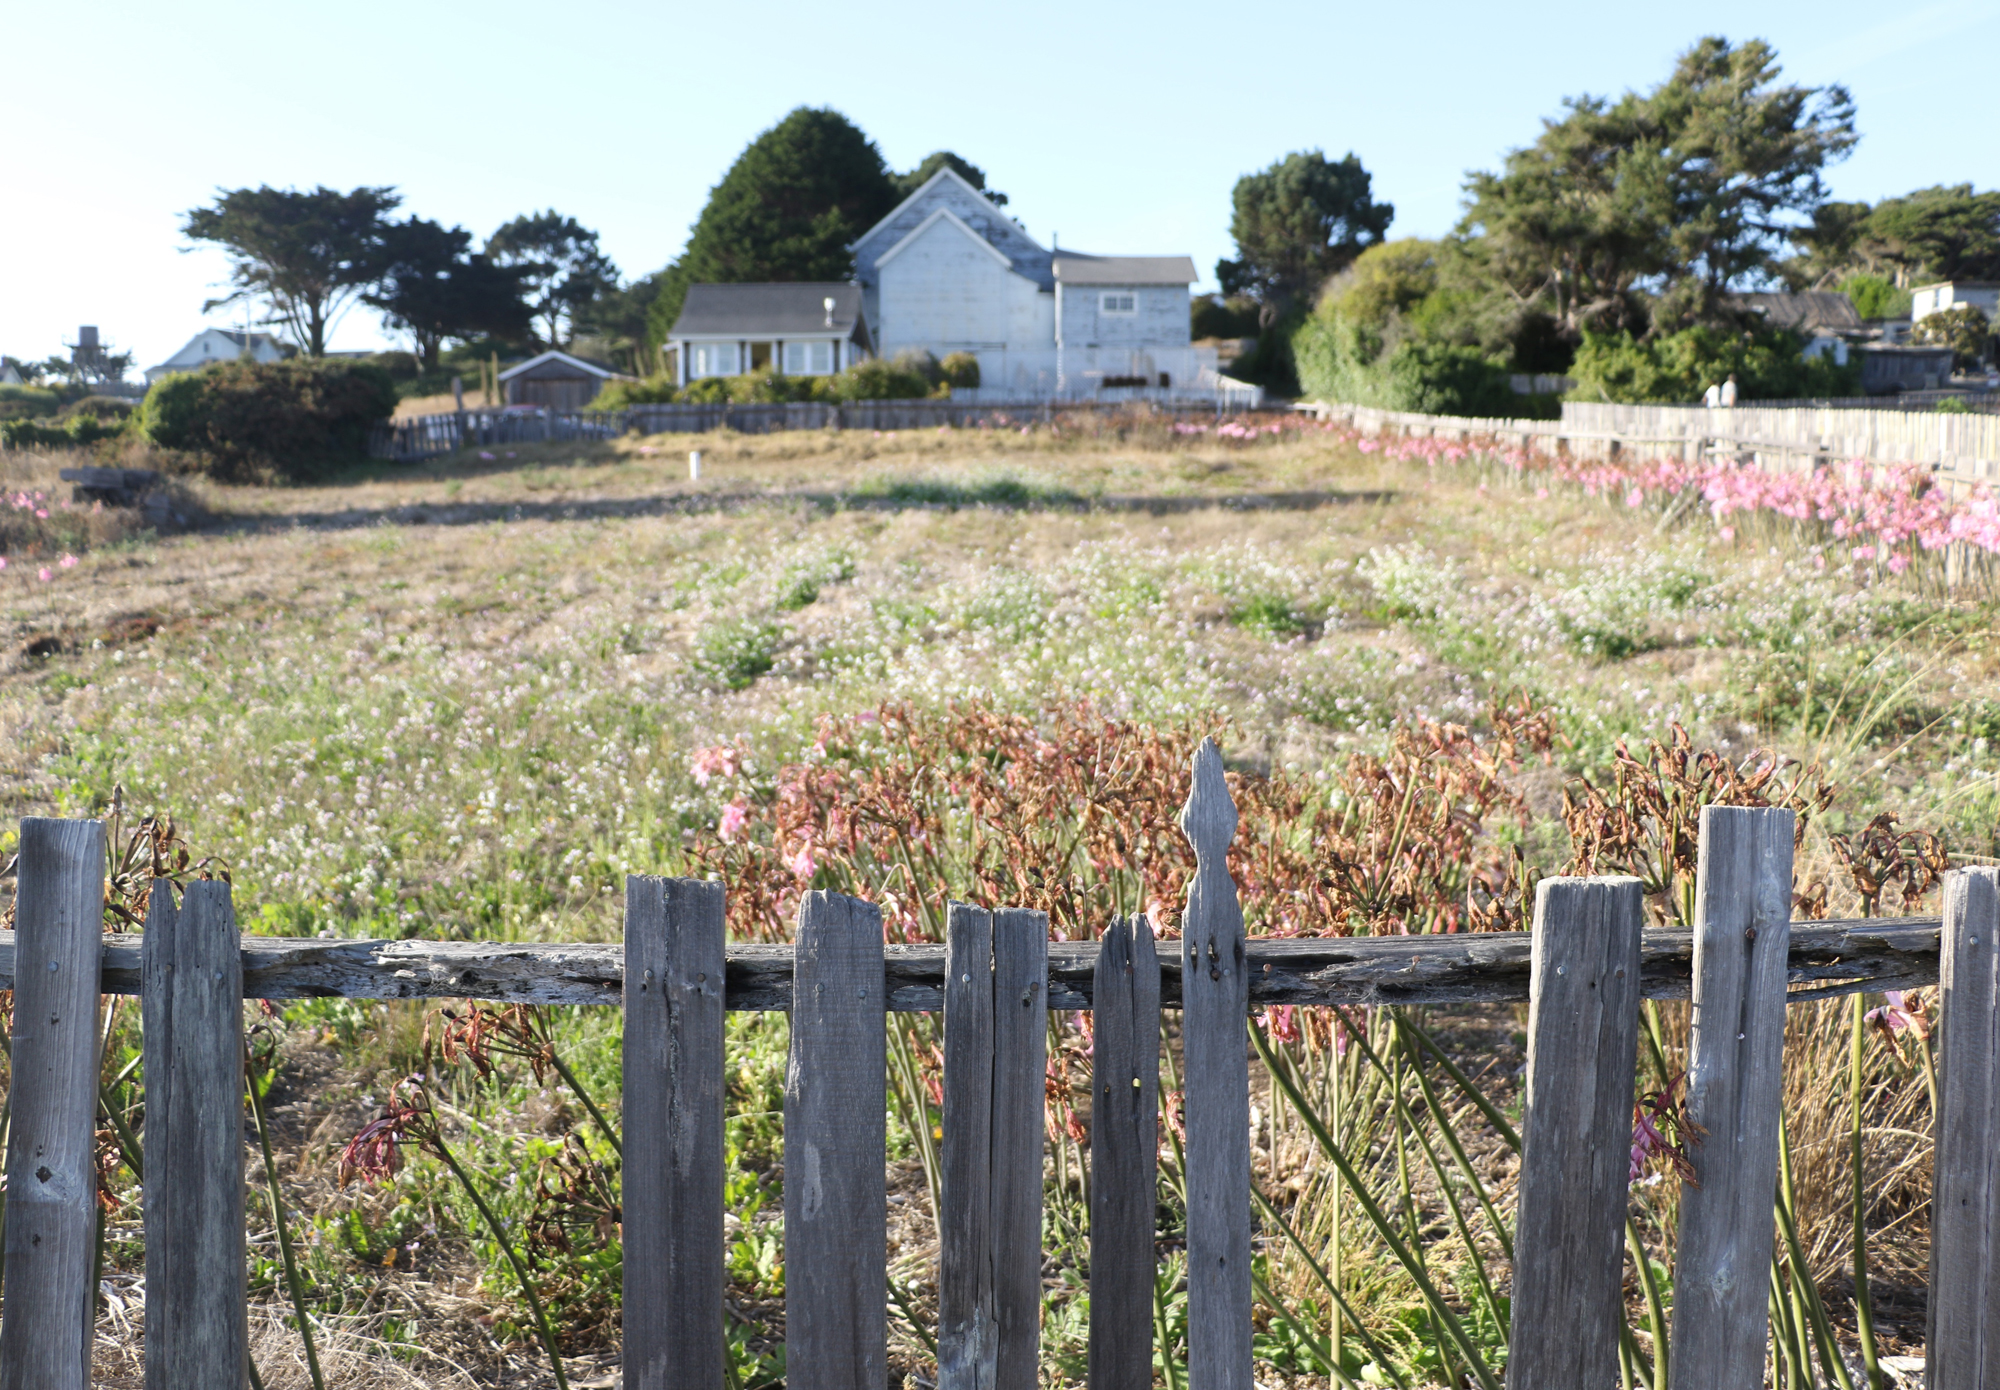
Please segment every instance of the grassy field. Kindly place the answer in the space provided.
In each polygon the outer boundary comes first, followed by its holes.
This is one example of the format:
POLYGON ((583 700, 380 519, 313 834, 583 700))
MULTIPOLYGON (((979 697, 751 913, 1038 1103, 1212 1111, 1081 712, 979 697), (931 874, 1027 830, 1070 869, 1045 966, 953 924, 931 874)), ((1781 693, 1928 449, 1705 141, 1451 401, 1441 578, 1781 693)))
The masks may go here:
MULTIPOLYGON (((1961 863, 2000 853, 2000 669, 1993 594, 1882 573, 1807 524, 1616 501, 1476 458, 1397 459, 1311 428, 1233 437, 1133 428, 678 437, 500 448, 305 490, 186 485, 198 529, 173 537, 16 506, 0 581, 0 776, 9 814, 71 814, 170 811, 196 852, 228 861, 245 929, 299 935, 617 939, 623 874, 710 868, 756 838, 791 862, 776 798, 792 767, 895 765, 894 749, 828 754, 829 732, 887 704, 945 724, 1021 714, 1035 727, 1118 719, 1161 746, 1216 718, 1231 768, 1338 810, 1360 764, 1422 718, 1489 733, 1495 701, 1545 710, 1559 737, 1547 760, 1525 757, 1478 835, 1550 873, 1564 868, 1563 788, 1679 725, 1730 760, 1764 748, 1819 766, 1838 791, 1801 846, 1799 882, 1824 881, 1835 912, 1858 908, 1833 846, 1883 811, 1941 837, 1961 863)), ((437 1161, 416 1155, 393 1183, 336 1186, 333 1161, 401 1076, 425 1066, 423 1010, 332 1002, 285 1009, 268 1100, 330 1381, 346 1384, 552 1384, 503 1252, 437 1161)), ((781 1375, 782 1254, 776 1226, 783 1019, 733 1019, 731 1295, 739 1390, 781 1375)), ((562 1083, 516 1062, 431 1078, 444 1128, 510 1223, 544 1212, 528 1174, 610 1163, 608 1147, 562 1083)), ((1921 1342, 1928 1109, 1909 1059, 1871 1043, 1867 1179, 1885 1352, 1921 1342)), ((1274 1244, 1264 1273, 1293 1318, 1260 1312, 1261 1379, 1324 1380, 1328 1355, 1356 1376, 1386 1358, 1414 1385, 1468 1373, 1365 1233, 1346 1268, 1391 1356, 1306 1344, 1328 1319, 1309 1278, 1274 1244)), ((1808 1263, 1845 1338, 1847 1017, 1841 1004, 1794 1011, 1793 1119, 1808 1263)), ((897 1371, 930 1381, 920 1327, 934 1292, 923 1130, 911 1090, 892 1111, 893 1261, 910 1309, 895 1322, 897 1371)), ((577 1385, 609 1372, 617 1255, 570 1203, 580 1234, 535 1256, 577 1385)), ((1079 1379, 1075 1202, 1052 1145, 1048 1377, 1079 1379)), ((252 1198, 260 1361, 266 1386, 307 1384, 266 1211, 252 1198)), ((1303 1127, 1263 1096, 1259 1180, 1306 1212, 1322 1182, 1303 1127)), ((597 1014, 548 1024, 583 1087, 616 1104, 616 1020, 597 1014)), ((1505 1096, 1521 1019, 1497 1010, 1432 1020, 1505 1096)), ((1460 1314, 1477 1324, 1490 1232, 1439 1263, 1460 1314)), ((132 1376, 131 1310, 109 1310, 100 1349, 104 1384, 132 1376)), ((0 488, 55 497, 57 458, 7 454, 0 488)), ((134 1203, 108 1220, 113 1288, 139 1269, 134 1203)), ((1450 1178, 1417 1180, 1423 1240, 1446 1243, 1450 1178)), ((1087 912, 1174 899, 1167 881, 1115 892, 1109 869, 1087 912)), ((908 888, 890 919, 919 935, 947 885, 908 888)), ((1511 1160, 1483 1130, 1469 1158, 1504 1203, 1511 1160)), ((827 850, 800 880, 838 886, 827 850)))

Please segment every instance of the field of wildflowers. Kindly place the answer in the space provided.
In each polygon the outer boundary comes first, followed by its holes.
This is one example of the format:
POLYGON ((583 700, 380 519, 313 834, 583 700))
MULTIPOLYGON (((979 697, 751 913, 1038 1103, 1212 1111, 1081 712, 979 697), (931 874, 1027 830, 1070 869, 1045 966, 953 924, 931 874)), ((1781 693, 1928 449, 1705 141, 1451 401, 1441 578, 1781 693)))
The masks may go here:
MULTIPOLYGON (((901 939, 937 939, 946 897, 1041 906, 1069 940, 1140 909, 1171 931, 1189 860, 1172 822, 1192 741, 1217 732, 1244 812, 1235 865, 1252 929, 1286 934, 1515 928, 1533 880, 1637 843, 1662 921, 1685 913, 1673 825, 1704 798, 1759 796, 1803 809, 1801 912, 1916 911, 1938 865, 2000 854, 2000 679, 1988 562, 2000 539, 1991 496, 1944 497, 1913 471, 1771 479, 1739 469, 1537 460, 1450 443, 1361 439, 1288 416, 1206 424, 1062 420, 1052 429, 678 439, 536 446, 311 489, 206 488, 204 533, 33 532, 0 568, 5 825, 25 814, 169 811, 195 853, 227 865, 246 930, 299 935, 616 939, 624 873, 720 874, 738 936, 782 937, 806 887, 874 898, 901 939), (705 477, 689 483, 679 452, 699 447, 705 477)), ((270 1176, 251 1232, 263 1384, 533 1384, 590 1383, 616 1342, 617 1019, 309 1001, 260 1023, 270 1176)), ((1505 1008, 1343 1016, 1279 1009, 1258 1020, 1259 1354, 1271 1383, 1491 1384, 1503 1366, 1507 1235, 1522 1016, 1505 1008), (1395 1218, 1370 1225, 1328 1143, 1395 1218)), ((1929 1119, 1922 997, 1794 1008, 1782 1384, 1844 1359, 1920 1349, 1929 1119), (1855 1206, 1870 1293, 1856 1298, 1855 1206)), ((736 1390, 782 1379, 782 1016, 731 1017, 730 1332, 736 1390)), ((931 1381, 938 1031, 910 1018, 892 1032, 892 1362, 914 1385, 931 1381)), ((1081 1379, 1088 1019, 1052 1023, 1046 1376, 1081 1379)), ((1684 1019, 1658 1010, 1636 1162, 1629 1364, 1651 1384, 1671 1226, 1674 1090, 1684 1019)), ((138 1248, 132 1174, 109 1139, 103 1383, 131 1376, 138 1248)), ((1178 1386, 1173 1080, 1165 1077, 1160 1381, 1178 1386)), ((119 1126, 141 1122, 142 1079, 126 1074, 109 1093, 119 1126)), ((106 1058, 114 1075, 137 1043, 129 1006, 106 1058)))

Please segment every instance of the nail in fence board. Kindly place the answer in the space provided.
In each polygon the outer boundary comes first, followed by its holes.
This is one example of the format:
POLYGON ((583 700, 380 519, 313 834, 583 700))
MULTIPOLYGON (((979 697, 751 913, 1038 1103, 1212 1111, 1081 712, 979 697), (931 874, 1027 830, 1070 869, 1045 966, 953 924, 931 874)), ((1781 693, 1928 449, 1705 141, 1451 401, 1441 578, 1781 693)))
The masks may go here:
POLYGON ((16 908, 18 962, 13 1013, 11 1135, 8 1153, 5 1242, 5 1317, 0 1319, 0 1390, 85 1390, 96 1314, 91 1276, 94 1253, 96 1194, 93 1158, 99 1057, 97 1040, 105 836, 101 822, 26 818, 21 822, 16 908))
POLYGON ((1708 806, 1701 815, 1687 1111, 1707 1136, 1690 1151, 1700 1185, 1682 1187, 1671 1339, 1671 1383, 1675 1390, 1754 1390, 1764 1384, 1778 1151, 1794 825, 1791 810, 1708 806))
POLYGON ((1181 946, 1187 1189, 1189 1390, 1252 1390, 1252 1363, 1248 1103, 1247 978, 1243 920, 1235 886, 1227 871, 1226 852, 1238 822, 1224 777, 1221 756, 1212 739, 1205 739, 1193 759, 1192 786, 1179 823, 1197 854, 1197 872, 1190 885, 1181 946))
POLYGON ((1927 1390, 1986 1390, 2000 1381, 2000 939, 2000 869, 1977 868, 1951 872, 1945 879, 1939 1118, 1932 1206, 1932 1249, 1926 1367, 1927 1390))
POLYGON ((880 1390, 886 1383, 886 1012, 882 925, 878 907, 844 896, 812 891, 802 901, 798 931, 784 1123, 785 1256, 788 1384, 795 1390, 880 1390))
POLYGON ((225 882, 191 881, 176 907, 171 883, 160 880, 151 889, 145 936, 142 1001, 146 1106, 143 1140, 146 1289, 145 1383, 148 1390, 207 1390, 248 1383, 244 1208, 244 1033, 240 960, 230 886, 225 882))
POLYGON ((629 875, 626 889, 623 1096, 623 1245, 624 1366, 629 1390, 713 1390, 724 1381, 724 975, 725 907, 723 885, 717 882, 629 875))
POLYGON ((1507 1383, 1514 1390, 1537 1390, 1554 1385, 1609 1386, 1617 1383, 1624 1225, 1628 1190, 1630 1132, 1638 1027, 1642 886, 1636 877, 1544 878, 1537 892, 1522 1173, 1519 1186, 1507 1383))
POLYGON ((1149 921, 1142 916, 1115 920, 1103 938, 1094 976, 1093 1087, 1090 1131, 1091 1153, 1089 1390, 1151 1390, 1153 1370, 1152 1303, 1154 1288, 1158 1132, 1157 1127, 1160 1026, 1160 972, 1149 921))
POLYGON ((940 1390, 1033 1390, 1038 1382, 1043 1151, 1046 1059, 1047 917, 1021 908, 992 912, 954 903, 948 910, 939 1340, 940 1390))

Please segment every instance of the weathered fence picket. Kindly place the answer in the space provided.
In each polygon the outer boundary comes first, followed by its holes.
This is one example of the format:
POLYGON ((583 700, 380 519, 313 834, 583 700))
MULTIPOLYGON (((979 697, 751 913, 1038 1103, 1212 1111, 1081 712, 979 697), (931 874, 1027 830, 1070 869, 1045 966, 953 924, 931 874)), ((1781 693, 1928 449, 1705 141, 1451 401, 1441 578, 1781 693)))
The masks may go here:
POLYGON ((1791 810, 1710 806, 1701 811, 1694 936, 1695 962, 1686 1103, 1688 1119, 1706 1135, 1690 1154, 1699 1184, 1682 1188, 1674 1278, 1671 1381, 1673 1390, 1757 1390, 1764 1382, 1777 1174, 1795 818, 1791 810))
POLYGON ((191 881, 176 905, 173 884, 162 881, 153 885, 146 922, 143 1013, 146 1114, 143 1134, 146 1301, 145 1378, 146 1390, 215 1390, 246 1385, 249 1354, 246 1293, 244 1142, 244 1027, 238 932, 227 882, 191 881))
POLYGON ((1093 1063, 1091 1124, 1089 1390, 1151 1390, 1153 1372, 1153 1311, 1157 1194, 1160 973, 1150 922, 1143 916, 1115 919, 1104 934, 1093 981, 1093 1063))
POLYGON ((1244 1018, 1252 1004, 1397 1004, 1530 998, 1530 1055, 1516 1231, 1509 1386, 1608 1386, 1617 1378, 1623 1222, 1639 1000, 1693 995, 1687 1116, 1707 1133, 1690 1153, 1701 1182, 1682 1191, 1670 1362, 1676 1390, 1746 1390, 1763 1382, 1786 1005, 1802 999, 1923 984, 1944 974, 1931 1292, 1930 1390, 1987 1390, 2000 1367, 2000 870, 1949 874, 1943 919, 1790 924, 1793 817, 1787 810, 1704 808, 1693 933, 1644 932, 1636 880, 1549 879, 1538 888, 1536 932, 1453 937, 1248 941, 1226 855, 1237 824, 1217 748, 1202 743, 1180 824, 1197 854, 1178 951, 1160 959, 1145 918, 1115 920, 1098 943, 1049 943, 1047 918, 1027 910, 950 907, 945 947, 884 946, 879 909, 836 893, 805 894, 794 946, 726 945, 719 883, 631 877, 624 947, 280 941, 238 936, 226 884, 156 885, 145 936, 103 936, 104 828, 96 822, 24 821, 14 933, 0 933, 0 987, 15 990, 0 1390, 83 1390, 90 1354, 100 991, 142 995, 149 1097, 145 1132, 149 1390, 243 1383, 242 998, 329 995, 370 998, 451 997, 624 1005, 625 1383, 634 1390, 712 1390, 724 1380, 723 1094, 725 1009, 791 1011, 784 1119, 787 1378, 799 1390, 879 1390, 886 1381, 886 1022, 891 1010, 945 1011, 939 1390, 1031 1390, 1037 1379, 1046 1031, 1050 1008, 1095 1008, 1091 1120, 1091 1390, 1151 1387, 1161 1007, 1182 1006, 1190 1390, 1252 1390, 1249 1084, 1244 1018))
POLYGON ((1212 739, 1204 739, 1194 758, 1191 790, 1180 817, 1181 829, 1196 851, 1197 869, 1189 888, 1181 941, 1186 1167, 1188 1327, 1188 1384, 1191 1390, 1253 1390, 1248 1042, 1245 1031, 1248 988, 1243 916, 1225 856, 1239 821, 1225 782, 1221 754, 1212 739))
POLYGON ((725 1377, 724 1314, 724 894, 720 882, 633 876, 627 879, 625 935, 629 972, 624 996, 622 1188, 624 1382, 628 1390, 715 1390, 725 1377))
POLYGON ((793 1390, 881 1390, 886 1383, 886 1048, 882 921, 879 907, 840 895, 813 891, 804 896, 799 918, 783 1136, 787 1380, 793 1390))
POLYGON ((987 910, 952 903, 948 910, 938 1331, 939 1390, 1032 1390, 1038 1384, 1046 1044, 1047 916, 1022 909, 987 910))
POLYGON ((97 1215, 94 1144, 98 1086, 99 966, 106 834, 101 822, 27 818, 21 822, 16 904, 18 970, 13 1007, 11 1113, 5 1206, 5 1317, 0 1319, 0 1390, 83 1390, 87 1385, 96 1309, 91 1277, 97 1215))
POLYGON ((1628 1199, 1628 1159, 1638 1032, 1640 939, 1643 925, 1642 884, 1633 877, 1544 879, 1538 884, 1522 1164, 1514 1240, 1514 1273, 1507 1381, 1510 1390, 1537 1390, 1560 1385, 1607 1387, 1616 1381, 1622 1310, 1622 1239, 1628 1199))
POLYGON ((1989 1390, 2000 1381, 2000 869, 1978 868, 1948 873, 1944 886, 1944 956, 1940 1040, 1939 1113, 1936 1120, 1927 1345, 1927 1390, 1989 1390))

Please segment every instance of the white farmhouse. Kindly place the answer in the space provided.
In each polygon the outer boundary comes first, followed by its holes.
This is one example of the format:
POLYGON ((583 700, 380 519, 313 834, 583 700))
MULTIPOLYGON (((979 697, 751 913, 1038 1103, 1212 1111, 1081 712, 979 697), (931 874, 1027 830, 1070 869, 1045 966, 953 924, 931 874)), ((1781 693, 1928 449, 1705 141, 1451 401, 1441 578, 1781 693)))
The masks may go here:
POLYGON ((165 362, 145 370, 144 375, 148 385, 169 374, 196 371, 213 362, 246 357, 261 363, 276 362, 289 355, 284 345, 271 335, 210 327, 202 331, 165 362))
POLYGON ((1191 347, 1189 287, 1198 277, 1188 256, 1097 256, 1044 248, 957 173, 945 167, 854 243, 856 274, 879 350, 886 357, 908 350, 973 353, 980 361, 982 388, 1012 396, 1082 395, 1103 387, 1189 388, 1215 385, 1214 351, 1191 347))

